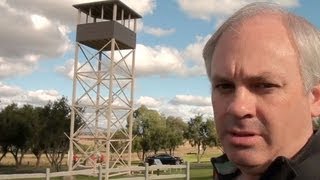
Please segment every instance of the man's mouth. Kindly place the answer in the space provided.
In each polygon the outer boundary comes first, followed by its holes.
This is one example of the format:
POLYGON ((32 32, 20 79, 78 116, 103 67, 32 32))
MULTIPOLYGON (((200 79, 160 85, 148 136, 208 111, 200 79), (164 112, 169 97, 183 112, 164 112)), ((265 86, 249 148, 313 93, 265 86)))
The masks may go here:
POLYGON ((256 144, 257 142, 261 137, 259 134, 253 131, 241 130, 237 131, 229 131, 227 137, 227 141, 233 145, 238 146, 251 146, 256 144))
POLYGON ((240 131, 236 132, 232 132, 230 133, 234 136, 244 137, 248 136, 252 136, 256 135, 256 133, 248 131, 240 131))

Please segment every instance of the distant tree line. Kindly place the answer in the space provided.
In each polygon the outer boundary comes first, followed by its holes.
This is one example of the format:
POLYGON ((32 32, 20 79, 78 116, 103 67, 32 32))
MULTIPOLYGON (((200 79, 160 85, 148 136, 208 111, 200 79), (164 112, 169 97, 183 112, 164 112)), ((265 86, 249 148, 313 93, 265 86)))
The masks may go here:
POLYGON ((142 105, 141 107, 136 110, 133 114, 134 118, 133 127, 133 133, 134 137, 133 144, 133 151, 138 153, 140 159, 144 160, 147 153, 151 152, 155 154, 159 151, 163 150, 170 154, 174 154, 174 152, 181 144, 182 146, 187 140, 192 146, 197 148, 197 161, 199 162, 201 157, 204 153, 208 147, 218 146, 219 142, 217 137, 214 123, 213 119, 206 119, 201 115, 197 115, 186 123, 181 118, 172 116, 166 117, 155 110, 148 109, 146 106, 142 105))
MULTIPOLYGON (((52 167, 59 171, 61 168, 62 161, 69 149, 69 140, 67 136, 70 130, 71 109, 66 98, 64 97, 53 102, 49 102, 45 105, 41 107, 29 105, 18 106, 14 103, 7 106, 0 110, 0 149, 1 151, 0 162, 9 152, 14 158, 16 166, 20 166, 26 153, 33 153, 37 160, 35 166, 39 166, 41 157, 45 155, 52 167)), ((201 115, 197 115, 185 123, 182 118, 170 116, 166 117, 155 110, 149 109, 143 105, 133 112, 133 152, 137 152, 142 161, 148 153, 157 153, 161 150, 173 155, 176 149, 181 145, 188 141, 193 146, 197 147, 197 155, 198 163, 205 150, 209 147, 219 145, 217 138, 213 119, 206 119, 201 115)), ((75 131, 84 123, 78 115, 75 119, 75 131)), ((115 136, 121 136, 121 133, 116 132, 115 136)))
MULTIPOLYGON (((39 166, 40 159, 42 155, 46 156, 52 167, 59 171, 61 167, 61 163, 69 148, 69 140, 65 133, 69 135, 70 129, 71 108, 67 105, 67 99, 64 97, 53 102, 48 102, 44 107, 35 107, 31 105, 24 105, 21 107, 14 103, 5 107, 5 108, 0 111, 0 146, 2 154, 0 158, 0 162, 10 152, 14 158, 16 166, 21 165, 24 155, 28 152, 33 153, 37 159, 36 166, 39 166)), ((76 116, 75 125, 76 130, 82 123, 80 118, 76 116)))

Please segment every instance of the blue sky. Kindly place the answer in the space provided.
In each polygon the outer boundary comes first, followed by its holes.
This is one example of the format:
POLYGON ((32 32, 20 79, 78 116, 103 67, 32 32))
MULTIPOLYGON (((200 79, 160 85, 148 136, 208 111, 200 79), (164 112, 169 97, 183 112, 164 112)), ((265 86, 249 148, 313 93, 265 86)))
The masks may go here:
MULTIPOLYGON (((202 48, 207 39, 230 14, 244 5, 254 1, 250 0, 156 0, 121 0, 144 17, 138 21, 136 65, 137 73, 135 92, 135 103, 137 107, 143 104, 155 109, 166 115, 180 116, 186 120, 198 113, 213 116, 210 101, 210 86, 207 80, 201 54, 202 48)), ((0 0, 0 10, 2 14, 0 21, 2 25, 0 32, 0 102, 1 108, 11 103, 42 105, 50 100, 54 100, 62 96, 67 96, 70 100, 72 91, 72 82, 71 78, 74 53, 74 49, 76 9, 71 4, 89 2, 93 0, 71 0, 67 1, 45 0, 32 0, 28 1, 10 0, 0 0)), ((320 5, 320 1, 312 0, 273 0, 269 2, 275 2, 306 18, 319 28, 320 24, 318 9, 320 5)))

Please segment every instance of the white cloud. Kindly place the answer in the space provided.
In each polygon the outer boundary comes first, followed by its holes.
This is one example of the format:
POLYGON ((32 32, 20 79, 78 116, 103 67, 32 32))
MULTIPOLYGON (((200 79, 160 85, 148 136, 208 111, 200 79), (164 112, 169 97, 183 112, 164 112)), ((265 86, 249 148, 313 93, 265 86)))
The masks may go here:
MULTIPOLYGON (((66 1, 48 0, 43 1, 43 0, 22 1, 18 0, 9 0, 5 2, 11 7, 20 11, 36 14, 40 15, 49 19, 53 21, 57 21, 62 24, 70 26, 75 26, 77 14, 77 10, 71 5, 98 1, 102 0, 70 0, 66 1)), ((130 7, 138 13, 143 16, 144 15, 151 14, 156 7, 156 1, 152 0, 139 0, 138 4, 136 0, 122 0, 126 5, 130 7)))
POLYGON ((137 98, 137 103, 139 106, 144 105, 151 108, 155 108, 160 106, 162 102, 159 100, 157 100, 154 98, 146 96, 141 96, 141 98, 140 96, 138 100, 137 98))
POLYGON ((177 95, 177 96, 172 99, 173 100, 160 99, 156 99, 152 97, 144 96, 138 98, 136 105, 137 108, 141 106, 142 105, 146 105, 147 107, 148 108, 156 110, 160 113, 165 115, 166 116, 171 116, 180 117, 187 121, 191 118, 192 118, 196 115, 200 114, 204 115, 205 118, 209 117, 213 117, 212 107, 210 101, 208 104, 208 99, 210 99, 210 97, 205 97, 186 95, 177 95), (178 103, 173 103, 171 102, 175 101, 178 103), (194 103, 190 101, 198 101, 194 103))
POLYGON ((144 29, 144 33, 145 32, 152 35, 160 37, 169 35, 175 32, 175 29, 173 28, 168 29, 158 28, 145 26, 143 29, 144 29))
POLYGON ((203 75, 205 72, 204 68, 198 67, 193 64, 191 66, 187 66, 187 60, 183 58, 181 52, 174 48, 162 46, 148 47, 138 43, 136 50, 136 71, 138 76, 150 76, 154 75, 167 76, 173 76, 171 75, 180 76, 184 76, 203 75))
POLYGON ((156 8, 156 1, 154 0, 139 0, 137 4, 137 0, 120 0, 128 6, 130 7, 142 16, 149 14, 152 14, 154 9, 156 8))
POLYGON ((36 63, 38 55, 26 55, 20 59, 14 58, 10 58, 0 57, 0 79, 2 79, 15 76, 19 76, 24 75, 30 73, 37 68, 37 64, 36 63))
POLYGON ((57 90, 37 90, 35 91, 28 91, 26 94, 28 98, 29 103, 36 104, 41 104, 45 103, 49 101, 53 101, 60 97, 61 97, 57 90))
MULTIPOLYGON (((151 47, 140 44, 137 44, 136 48, 136 52, 135 65, 136 76, 140 77, 153 76, 160 76, 164 77, 177 76, 183 77, 196 76, 200 76, 205 75, 205 69, 203 63, 202 56, 200 56, 204 42, 206 38, 198 37, 197 42, 188 46, 185 50, 181 51, 172 47, 160 46, 151 47)), ((56 67, 56 71, 70 78, 74 77, 73 76, 73 60, 69 60, 62 66, 56 67)), ((129 67, 131 65, 131 61, 127 61, 129 67)), ((127 50, 125 53, 123 50, 122 55, 127 54, 127 50)), ((128 59, 131 59, 131 55, 129 55, 128 59)), ((118 53, 114 54, 117 58, 118 53)), ((80 58, 79 63, 84 64, 82 63, 80 58)))
POLYGON ((240 8, 242 6, 249 2, 245 0, 229 1, 231 0, 209 0, 211 1, 205 0, 200 0, 196 1, 190 0, 178 0, 178 3, 181 9, 188 15, 193 18, 205 20, 209 20, 213 17, 215 16, 228 15, 240 8))
POLYGON ((204 64, 202 56, 202 50, 205 44, 209 39, 212 36, 210 35, 205 36, 207 37, 197 36, 196 37, 196 41, 193 43, 188 45, 185 49, 183 53, 184 58, 191 60, 194 62, 199 65, 204 66, 204 64))
MULTIPOLYGON (((178 4, 183 11, 192 18, 194 18, 204 20, 210 20, 214 17, 228 16, 243 6, 250 3, 258 1, 256 0, 239 0, 235 1, 227 0, 196 0, 198 1, 190 0, 178 0, 178 4)), ((270 0, 267 2, 272 2, 280 4, 281 6, 288 7, 295 7, 299 5, 299 1, 297 0, 270 0)), ((265 0, 259 0, 262 1, 267 1, 265 0)))
MULTIPOLYGON (((70 0, 66 1, 46 0, 47 1, 39 0, 26 1, 12 0, 2 0, 0 3, 0 10, 5 18, 1 18, 0 22, 4 28, 0 28, 0 37, 1 41, 0 48, 0 58, 1 62, 0 69, 0 78, 5 78, 20 74, 24 75, 30 73, 35 70, 39 61, 45 59, 51 59, 56 58, 62 55, 72 47, 69 37, 70 33, 75 27, 75 22, 77 13, 76 9, 71 6, 75 4, 90 2, 94 0, 70 0), (30 58, 29 54, 32 54, 34 58, 30 58)), ((153 0, 142 0, 137 3, 132 0, 124 0, 123 2, 142 15, 151 14, 156 7, 156 2, 153 0)))
POLYGON ((35 14, 48 19, 55 22, 56 23, 64 24, 65 25, 74 26, 76 21, 77 12, 75 8, 72 7, 73 4, 77 4, 82 2, 86 2, 89 1, 73 0, 64 1, 48 0, 45 1, 41 0, 24 1, 16 0, 8 0, 6 3, 12 8, 17 10, 26 14, 35 14))
MULTIPOLYGON (((0 46, 1 61, 0 70, 1 68, 0 78, 8 77, 20 74, 24 75, 33 71, 37 68, 38 61, 47 58, 53 58, 61 55, 72 47, 68 36, 71 31, 75 17, 76 11, 72 9, 72 4, 91 2, 88 0, 71 0, 66 2, 50 0, 46 1, 38 0, 27 2, 15 0, 12 0, 1 3, 0 8, 7 18, 0 19, 0 23, 4 24, 7 28, 0 29, 0 37, 3 43, 0 46)), ((205 72, 202 66, 201 50, 202 42, 199 40, 198 44, 189 45, 184 52, 171 47, 160 46, 150 47, 138 44, 136 52, 136 71, 138 76, 151 76, 155 75, 166 76, 170 76, 174 75, 183 76, 203 75, 205 72), (190 60, 194 61, 190 64, 190 60)), ((156 1, 152 0, 145 0, 138 3, 133 0, 122 1, 142 15, 151 14, 156 7, 156 1)), ((173 29, 164 29, 145 26, 144 31, 159 36, 168 35, 176 31, 173 29)), ((57 71, 66 74, 70 77, 73 75, 72 62, 67 62, 65 67, 58 67, 57 71)), ((138 20, 138 30, 143 29, 143 23, 138 20)))
POLYGON ((210 97, 195 96, 189 95, 176 95, 170 102, 171 104, 178 105, 184 105, 201 106, 211 106, 211 101, 210 97))
POLYGON ((138 44, 136 48, 136 69, 137 75, 162 75, 177 74, 182 73, 181 70, 185 72, 186 68, 183 63, 183 59, 182 59, 181 55, 177 49, 161 46, 151 47, 145 46, 141 44, 138 44))
POLYGON ((1 68, 0 78, 11 77, 15 75, 31 73, 35 68, 39 60, 57 57, 61 55, 69 49, 70 43, 67 33, 63 34, 61 30, 63 26, 53 21, 42 15, 26 11, 23 6, 19 8, 13 7, 8 3, 13 3, 16 1, 13 0, 0 3, 0 10, 5 18, 1 18, 0 22, 4 28, 0 28, 0 37, 1 41, 0 46, 1 61, 0 70, 1 68))
POLYGON ((136 32, 138 33, 142 31, 144 26, 143 21, 139 19, 140 20, 135 21, 137 22, 137 27, 136 32))
POLYGON ((39 15, 34 14, 30 16, 30 17, 35 29, 39 30, 49 27, 51 23, 48 19, 44 17, 39 15))
MULTIPOLYGON (((47 28, 40 30, 35 28, 34 22, 31 17, 34 15, 18 12, 20 13, 15 13, 15 11, 11 11, 7 8, 0 6, 1 11, 6 18, 1 18, 0 22, 5 28, 1 28, 0 31, 1 44, 0 51, 1 56, 6 57, 21 57, 27 54, 46 54, 49 56, 56 55, 57 53, 54 47, 58 47, 61 43, 63 44, 64 40, 59 36, 60 34, 57 28, 47 23, 47 28)), ((36 27, 40 27, 40 23, 39 22, 36 27)))
POLYGON ((67 78, 72 79, 73 77, 74 71, 73 73, 74 69, 74 60, 72 59, 68 59, 70 60, 67 60, 65 64, 63 66, 59 66, 55 68, 55 71, 63 75, 64 76, 69 77, 67 78))
POLYGON ((10 104, 15 103, 19 105, 25 104, 29 104, 38 106, 40 105, 44 105, 48 103, 48 101, 52 101, 56 100, 62 96, 55 90, 42 90, 28 91, 24 90, 17 86, 14 86, 10 85, 0 82, 0 107, 4 107, 10 104))
POLYGON ((16 86, 10 86, 5 84, 1 82, 0 83, 0 95, 4 97, 10 97, 18 95, 21 93, 22 93, 22 89, 16 86))

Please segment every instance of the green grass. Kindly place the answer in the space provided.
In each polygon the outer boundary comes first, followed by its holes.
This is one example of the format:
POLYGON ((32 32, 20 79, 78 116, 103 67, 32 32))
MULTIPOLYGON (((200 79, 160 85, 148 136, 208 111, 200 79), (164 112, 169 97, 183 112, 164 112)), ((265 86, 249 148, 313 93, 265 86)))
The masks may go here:
MULTIPOLYGON (((211 180, 212 178, 212 167, 210 163, 208 162, 204 162, 200 163, 191 163, 190 166, 190 178, 193 180, 211 180)), ((76 176, 76 180, 97 180, 98 178, 99 177, 86 176, 78 175, 80 176, 76 176)), ((14 166, 6 166, 5 170, 14 173, 18 173, 18 172, 22 173, 20 168, 20 171, 18 171, 14 166)), ((180 173, 178 174, 184 173, 184 170, 172 170, 171 173, 180 173)), ((28 168, 30 169, 26 171, 27 167, 23 167, 24 171, 23 173, 33 173, 28 171, 32 171, 32 168, 28 168)), ((59 178, 50 178, 53 180, 60 180, 64 179, 61 177, 57 177, 59 178)), ((159 174, 168 174, 171 172, 169 171, 167 172, 162 172, 159 174)), ((4 170, 3 167, 4 169, 3 165, 0 169, 4 170)), ((29 179, 32 180, 41 180, 39 179, 29 179)), ((41 171, 40 168, 36 171, 41 171)), ((178 180, 182 180, 180 179, 175 179, 178 180)), ((113 178, 111 179, 115 179, 117 178, 113 178)))
POLYGON ((212 168, 210 167, 211 168, 195 169, 191 169, 190 176, 191 179, 198 180, 209 180, 209 179, 211 180, 212 178, 212 168))
MULTIPOLYGON (((200 162, 209 162, 212 157, 216 157, 221 155, 221 152, 219 151, 211 153, 206 153, 201 157, 200 162)), ((187 161, 191 163, 196 162, 197 162, 197 155, 195 154, 187 154, 183 156, 184 161, 187 161)))
POLYGON ((196 180, 206 180, 208 179, 212 180, 212 166, 210 162, 204 162, 200 163, 191 163, 190 168, 190 178, 196 180))
MULTIPOLYGON (((203 162, 199 163, 191 163, 190 166, 190 179, 193 180, 212 180, 212 166, 210 162, 203 162)), ((160 175, 169 174, 180 174, 184 173, 184 170, 173 170, 171 171, 164 172, 162 171, 161 170, 160 175)), ((183 180, 181 179, 172 179, 175 180, 183 180)), ((154 174, 156 173, 155 171, 154 174)), ((118 178, 120 178, 119 176, 118 178)), ((114 179, 116 179, 115 177, 114 179)))
MULTIPOLYGON (((222 154, 219 152, 212 152, 208 153, 205 153, 203 157, 200 159, 201 163, 196 163, 197 159, 197 158, 196 154, 186 154, 181 158, 183 158, 186 163, 186 161, 190 162, 190 178, 193 180, 207 180, 212 179, 212 166, 210 162, 210 158, 222 154)), ((1 165, 0 166, 0 174, 5 174, 26 173, 44 173, 46 168, 47 167, 38 167, 38 168, 31 166, 21 166, 18 168, 12 165, 7 166, 1 165)), ((95 177, 78 175, 80 176, 76 176, 76 180, 96 180, 99 178, 95 177)), ((184 170, 172 170, 171 172, 167 170, 166 174, 173 173, 180 173, 178 174, 184 173, 184 170)), ((133 165, 137 165, 141 163, 140 161, 136 161, 132 162, 133 165)), ((62 180, 63 178, 61 177, 59 178, 50 178, 53 180, 62 180)), ((62 170, 66 170, 66 167, 63 167, 62 170)), ((54 172, 53 168, 51 171, 54 172)), ((33 179, 36 180, 40 180, 38 179, 33 179)))

